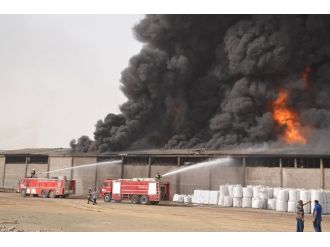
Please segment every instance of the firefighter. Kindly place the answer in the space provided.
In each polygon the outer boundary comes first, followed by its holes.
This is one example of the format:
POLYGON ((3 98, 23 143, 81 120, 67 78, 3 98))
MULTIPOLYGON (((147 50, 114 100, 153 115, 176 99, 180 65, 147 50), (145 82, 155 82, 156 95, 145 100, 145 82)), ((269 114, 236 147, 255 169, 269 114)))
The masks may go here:
POLYGON ((157 174, 155 178, 158 180, 161 180, 162 177, 159 173, 158 171, 157 174))
POLYGON ((35 169, 32 169, 31 172, 31 178, 35 178, 36 177, 36 173, 35 169))
POLYGON ((88 202, 87 202, 89 205, 89 202, 93 202, 92 197, 92 193, 93 195, 92 190, 90 187, 88 190, 88 202))
POLYGON ((92 194, 93 201, 93 205, 97 204, 98 193, 96 189, 92 194))

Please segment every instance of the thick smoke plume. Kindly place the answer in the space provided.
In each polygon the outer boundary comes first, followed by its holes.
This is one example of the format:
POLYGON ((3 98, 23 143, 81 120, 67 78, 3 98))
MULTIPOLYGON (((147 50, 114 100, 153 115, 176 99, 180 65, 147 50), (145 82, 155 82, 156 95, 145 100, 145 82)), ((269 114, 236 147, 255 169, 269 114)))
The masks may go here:
POLYGON ((204 147, 210 149, 246 147, 253 145, 271 145, 282 142, 283 126, 279 126, 273 119, 272 102, 276 99, 281 88, 289 91, 288 106, 298 114, 309 145, 316 142, 321 133, 330 133, 330 16, 326 15, 147 15, 134 29, 136 38, 145 45, 140 53, 130 59, 129 67, 122 72, 121 89, 128 101, 120 107, 122 114, 110 114, 97 122, 94 134, 95 142, 82 137, 78 143, 73 142, 73 149, 80 151, 87 151, 93 146, 100 152, 148 148, 181 148, 204 147))

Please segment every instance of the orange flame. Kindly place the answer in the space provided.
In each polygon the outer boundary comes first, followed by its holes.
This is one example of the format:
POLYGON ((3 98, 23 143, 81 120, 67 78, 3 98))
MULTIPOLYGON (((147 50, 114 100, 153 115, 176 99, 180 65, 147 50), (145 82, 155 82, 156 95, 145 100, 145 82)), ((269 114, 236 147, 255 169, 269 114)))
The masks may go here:
POLYGON ((301 133, 301 125, 299 121, 299 117, 297 113, 290 109, 289 109, 287 105, 288 93, 285 89, 280 89, 278 97, 272 104, 273 108, 273 119, 282 127, 284 127, 284 132, 283 136, 285 141, 290 144, 296 143, 301 144, 306 144, 306 139, 301 133))

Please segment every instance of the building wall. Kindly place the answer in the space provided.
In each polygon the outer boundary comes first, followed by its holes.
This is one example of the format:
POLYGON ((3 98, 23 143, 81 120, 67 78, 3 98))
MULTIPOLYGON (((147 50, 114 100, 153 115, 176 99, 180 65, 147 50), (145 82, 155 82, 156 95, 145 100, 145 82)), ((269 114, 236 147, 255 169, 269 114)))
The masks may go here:
POLYGON ((324 189, 330 190, 330 170, 329 168, 325 168, 327 169, 324 169, 324 189))
POLYGON ((283 187, 294 188, 303 188, 308 189, 317 188, 321 188, 321 170, 319 169, 311 169, 291 168, 283 168, 283 187))
POLYGON ((47 163, 45 164, 28 164, 27 169, 27 176, 30 176, 31 174, 32 169, 35 169, 37 177, 44 178, 48 177, 47 176, 47 174, 42 174, 48 171, 48 165, 47 163))
MULTIPOLYGON (((49 171, 53 171, 62 169, 69 168, 71 167, 72 159, 72 157, 49 157, 49 171)), ((71 177, 71 170, 66 170, 62 171, 48 173, 50 178, 56 176, 66 176, 69 180, 71 177)))
MULTIPOLYGON (((96 183, 96 166, 93 166, 89 167, 77 168, 73 169, 73 179, 76 180, 76 195, 80 196, 82 195, 86 195, 88 191, 89 186, 90 187, 94 190, 96 183)), ((74 157, 73 161, 74 165, 74 167, 78 167, 82 165, 88 164, 92 164, 96 163, 96 157, 74 157)))
POLYGON ((245 174, 245 180, 246 185, 265 185, 270 186, 277 187, 281 186, 281 175, 280 168, 257 167, 256 167, 246 167, 245 174))
POLYGON ((211 189, 214 190, 219 190, 220 185, 227 184, 243 184, 243 168, 240 166, 216 166, 218 167, 213 167, 211 170, 211 189))
POLYGON ((124 165, 123 174, 123 178, 141 178, 148 177, 148 164, 126 164, 124 165))
POLYGON ((114 178, 116 179, 121 178, 121 164, 112 164, 110 165, 105 165, 97 166, 97 185, 98 189, 101 185, 102 186, 104 179, 109 178, 114 178))
POLYGON ((5 167, 5 158, 4 156, 0 156, 0 187, 3 187, 4 183, 5 167))
POLYGON ((26 164, 22 163, 18 164, 6 164, 5 176, 4 187, 9 188, 17 188, 18 182, 19 180, 25 176, 26 168, 26 164))

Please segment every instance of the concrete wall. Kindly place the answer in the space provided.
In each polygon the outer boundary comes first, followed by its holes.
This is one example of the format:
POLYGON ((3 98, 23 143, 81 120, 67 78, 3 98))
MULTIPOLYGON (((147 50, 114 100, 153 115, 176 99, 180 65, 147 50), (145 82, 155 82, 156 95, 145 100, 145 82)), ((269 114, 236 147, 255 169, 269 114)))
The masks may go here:
POLYGON ((4 156, 0 156, 0 187, 3 187, 4 183, 5 167, 5 158, 4 156))
POLYGON ((325 168, 327 169, 324 169, 324 189, 330 190, 330 170, 329 168, 325 168))
POLYGON ((126 164, 124 165, 123 174, 123 178, 135 178, 142 177, 140 178, 147 177, 148 177, 148 164, 126 164))
POLYGON ((211 189, 214 190, 219 190, 220 185, 227 184, 243 184, 243 168, 240 166, 233 166, 229 167, 225 166, 221 167, 222 166, 216 166, 218 167, 213 167, 211 170, 211 189))
MULTIPOLYGON (((49 171, 59 170, 62 169, 71 167, 72 157, 49 157, 49 171)), ((71 170, 63 170, 65 171, 53 172, 49 173, 49 177, 58 176, 66 176, 69 180, 71 177, 71 170)))
POLYGON ((48 165, 47 163, 45 164, 28 164, 27 171, 27 176, 30 176, 31 174, 31 170, 34 169, 35 169, 37 177, 44 178, 48 177, 47 176, 47 174, 41 174, 47 172, 48 170, 48 165))
POLYGON ((26 168, 26 164, 22 163, 24 164, 6 164, 5 176, 4 187, 9 188, 17 188, 18 183, 19 179, 23 178, 25 176, 26 168))
POLYGON ((277 187, 281 186, 281 177, 280 168, 256 167, 246 167, 245 174, 245 180, 246 185, 265 185, 270 186, 277 187))
POLYGON ((114 165, 110 164, 112 165, 107 165, 97 166, 97 185, 98 189, 101 185, 102 186, 104 179, 109 178, 121 178, 121 164, 116 164, 114 165))
MULTIPOLYGON (((211 170, 207 168, 203 168, 197 171, 195 170, 185 172, 180 174, 180 193, 183 194, 192 194, 195 189, 204 189, 208 190, 211 189, 210 176, 211 178, 211 170)), ((184 167, 186 166, 180 166, 180 168, 184 167)))
POLYGON ((321 170, 319 169, 311 169, 291 168, 283 168, 283 187, 296 188, 304 188, 308 189, 315 188, 321 188, 321 170))
MULTIPOLYGON (((90 186, 93 190, 95 188, 96 174, 96 166, 92 166, 90 167, 86 167, 75 169, 73 169, 73 179, 76 180, 76 195, 86 195, 90 186)), ((96 163, 96 157, 74 157, 74 167, 80 166, 86 164, 91 164, 96 163)))

